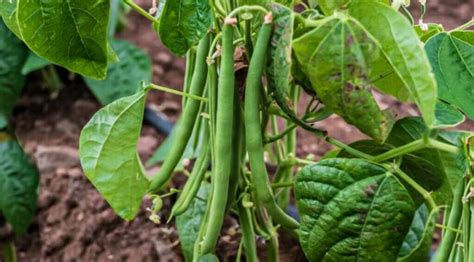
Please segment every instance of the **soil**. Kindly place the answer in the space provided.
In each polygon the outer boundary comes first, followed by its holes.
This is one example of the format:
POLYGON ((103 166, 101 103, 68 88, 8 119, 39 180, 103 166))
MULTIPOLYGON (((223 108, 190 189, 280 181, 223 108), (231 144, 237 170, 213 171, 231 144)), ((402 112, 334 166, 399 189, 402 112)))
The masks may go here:
MULTIPOLYGON (((15 237, 19 261, 179 261, 183 260, 174 223, 156 225, 148 220, 145 208, 151 203, 146 203, 135 220, 127 222, 119 219, 83 175, 78 158, 78 138, 81 129, 100 106, 81 81, 69 78, 65 79, 66 87, 56 99, 51 99, 48 93, 38 88, 37 79, 33 74, 14 115, 14 129, 27 152, 36 162, 41 174, 41 184, 37 217, 26 236, 15 237)), ((182 85, 184 70, 184 60, 170 55, 166 49, 158 43, 156 34, 151 30, 148 22, 132 12, 127 28, 117 37, 129 40, 145 50, 153 60, 154 83, 179 89, 182 85)), ((425 21, 443 22, 446 28, 453 28, 462 24, 471 18, 473 1, 451 1, 431 0, 425 21)), ((217 251, 223 261, 235 260, 239 236, 235 232, 236 218, 228 217, 217 251)), ((173 121, 177 119, 180 109, 180 98, 166 93, 152 92, 148 102, 173 121)), ((365 138, 362 134, 336 117, 332 117, 320 124, 334 136, 346 142, 365 138)), ((313 154, 317 159, 332 146, 303 131, 299 131, 298 155, 303 156, 313 154)), ((145 124, 138 147, 139 154, 144 159, 148 159, 165 138, 151 127, 145 124)), ((283 238, 280 246, 281 261, 305 261, 304 257, 296 241, 282 231, 283 238)), ((393 108, 400 116, 418 113, 413 107, 394 102, 392 99, 376 95, 382 106, 393 108)), ((162 217, 167 218, 172 199, 166 198, 162 217)), ((150 1, 136 1, 144 7, 149 7, 150 1)), ((176 179, 173 186, 178 186, 183 179, 176 179)), ((472 123, 466 123, 464 127, 472 129, 472 123)), ((259 241, 259 247, 263 248, 263 242, 259 241)))

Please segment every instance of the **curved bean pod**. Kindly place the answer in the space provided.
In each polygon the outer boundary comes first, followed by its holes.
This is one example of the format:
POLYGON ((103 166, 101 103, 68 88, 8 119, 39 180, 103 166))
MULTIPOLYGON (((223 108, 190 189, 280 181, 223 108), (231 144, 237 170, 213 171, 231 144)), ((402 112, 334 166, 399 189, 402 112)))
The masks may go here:
MULTIPOLYGON (((191 135, 198 115, 201 102, 194 99, 190 99, 186 102, 186 106, 177 126, 178 129, 175 142, 158 173, 153 178, 148 192, 153 192, 160 189, 170 178, 174 170, 181 159, 191 135)), ((195 70, 191 81, 190 94, 201 97, 206 83, 207 69, 207 65, 206 61, 210 40, 208 36, 205 36, 200 42, 198 48, 196 59, 195 70)))

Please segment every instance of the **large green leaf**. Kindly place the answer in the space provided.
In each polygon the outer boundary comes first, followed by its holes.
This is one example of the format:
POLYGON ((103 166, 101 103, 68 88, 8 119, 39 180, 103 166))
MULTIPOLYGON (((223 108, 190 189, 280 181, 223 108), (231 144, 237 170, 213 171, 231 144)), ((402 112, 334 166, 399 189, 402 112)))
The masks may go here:
POLYGON ((120 62, 110 65, 108 71, 106 79, 102 81, 86 78, 85 81, 98 100, 104 105, 108 104, 120 98, 134 94, 142 81, 148 83, 151 81, 152 73, 152 69, 151 62, 147 54, 132 44, 124 40, 113 40, 112 45, 113 49, 117 52, 120 62))
POLYGON ((107 40, 107 29, 109 14, 109 0, 54 0, 50 1, 44 0, 18 0, 16 17, 21 37, 31 50, 51 62, 62 66, 70 70, 95 79, 104 79, 106 72, 108 59, 107 40))
POLYGON ((146 95, 144 90, 134 95, 117 100, 97 112, 81 132, 80 141, 80 153, 81 163, 85 174, 121 218, 129 220, 135 217, 141 202, 149 186, 149 182, 145 176, 141 162, 137 154, 136 147, 142 125, 146 95))
POLYGON ((28 50, 14 34, 8 30, 4 23, 0 19, 0 115, 7 119, 10 115, 16 102, 19 97, 24 85, 24 78, 21 72, 22 67, 28 55, 28 50))
POLYGON ((439 209, 435 208, 430 212, 426 205, 421 205, 416 212, 409 230, 401 247, 399 252, 397 261, 400 262, 423 261, 429 261, 429 253, 431 249, 434 230, 439 213, 439 209))
POLYGON ((368 0, 353 0, 349 8, 349 14, 356 19, 364 28, 368 33, 368 37, 372 39, 377 46, 381 51, 382 55, 372 64, 373 70, 370 77, 378 88, 387 93, 393 95, 402 100, 411 100, 415 101, 421 112, 425 121, 429 126, 433 124, 435 120, 435 107, 437 100, 437 88, 435 79, 431 71, 430 63, 417 35, 407 19, 389 6, 368 0), (374 81, 387 73, 390 77, 386 79, 374 81))
POLYGON ((0 15, 5 23, 9 28, 17 37, 21 39, 21 35, 19 30, 18 23, 16 17, 17 12, 17 8, 19 0, 0 0, 0 15))
POLYGON ((394 261, 397 255, 410 226, 415 210, 415 205, 406 189, 394 175, 379 166, 360 159, 345 159, 337 158, 322 161, 314 165, 306 166, 298 175, 295 187, 295 193, 298 207, 301 217, 301 226, 299 232, 301 245, 309 261, 394 261))
POLYGON ((193 261, 193 254, 194 244, 197 238, 198 238, 199 230, 205 214, 207 206, 207 200, 210 194, 211 186, 208 182, 203 182, 196 196, 192 201, 190 205, 187 210, 176 218, 176 224, 179 235, 182 250, 185 257, 186 261, 193 261))
POLYGON ((212 19, 212 15, 208 0, 177 0, 173 1, 166 1, 166 3, 160 18, 159 33, 162 42, 166 46, 176 55, 181 56, 185 55, 188 49, 196 45, 199 41, 207 32, 211 25, 212 19))
POLYGON ((320 100, 332 111, 343 117, 347 122, 356 126, 363 132, 382 143, 388 135, 394 122, 390 113, 381 111, 371 93, 371 85, 369 81, 370 69, 370 62, 376 60, 379 54, 375 42, 369 38, 363 28, 353 20, 340 14, 295 40, 293 44, 295 54, 303 68, 320 100))
MULTIPOLYGON (((27 229, 34 217, 37 206, 37 193, 39 182, 39 175, 36 168, 30 162, 20 145, 15 140, 6 140, 0 139, 0 190, 1 194, 0 201, 0 211, 6 219, 12 226, 15 232, 20 234, 25 233, 27 229)), ((1 132, 0 137, 2 137, 1 132)))
POLYGON ((443 100, 459 107, 469 118, 474 119, 474 90, 473 86, 474 80, 474 45, 466 41, 470 37, 474 37, 474 32, 459 32, 455 33, 441 33, 431 38, 427 43, 425 47, 435 74, 438 85, 439 98, 443 100))

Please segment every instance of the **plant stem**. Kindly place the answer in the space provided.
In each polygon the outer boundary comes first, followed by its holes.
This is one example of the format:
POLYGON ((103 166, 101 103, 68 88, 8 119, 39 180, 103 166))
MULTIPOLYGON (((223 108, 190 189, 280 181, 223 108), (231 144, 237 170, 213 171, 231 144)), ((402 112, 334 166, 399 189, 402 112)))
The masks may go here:
POLYGON ((178 90, 153 84, 149 84, 146 88, 152 89, 169 93, 181 96, 186 97, 197 100, 203 102, 207 103, 208 101, 208 99, 203 97, 198 96, 188 93, 183 92, 178 90))
POLYGON ((393 170, 396 175, 411 186, 412 187, 419 193, 421 194, 426 201, 429 209, 430 210, 437 208, 437 206, 434 200, 429 192, 427 191, 415 181, 408 175, 404 172, 397 166, 392 164, 393 165, 383 165, 389 170, 393 170))
POLYGON ((150 14, 138 5, 131 0, 123 0, 125 4, 126 4, 136 11, 144 17, 153 23, 159 23, 159 20, 156 19, 150 14))
POLYGON ((423 139, 419 139, 412 142, 403 146, 395 148, 391 150, 377 156, 373 157, 372 161, 377 162, 382 162, 396 157, 416 151, 421 149, 425 147, 425 144, 423 139))
POLYGON ((254 11, 261 12, 265 14, 269 13, 267 12, 269 11, 265 8, 261 6, 255 5, 244 5, 235 9, 231 12, 229 13, 227 17, 231 18, 236 16, 238 13, 243 12, 249 12, 254 11))
POLYGON ((368 160, 373 160, 374 157, 358 150, 353 148, 342 142, 336 139, 329 137, 327 137, 326 140, 328 143, 332 144, 337 147, 346 151, 350 154, 355 156, 361 158, 368 160))
POLYGON ((470 21, 452 30, 451 31, 451 32, 456 31, 461 31, 467 29, 472 26, 474 26, 474 19, 471 19, 470 21))
POLYGON ((459 148, 455 146, 450 145, 436 140, 434 139, 429 139, 427 145, 428 147, 455 154, 459 153, 459 148))

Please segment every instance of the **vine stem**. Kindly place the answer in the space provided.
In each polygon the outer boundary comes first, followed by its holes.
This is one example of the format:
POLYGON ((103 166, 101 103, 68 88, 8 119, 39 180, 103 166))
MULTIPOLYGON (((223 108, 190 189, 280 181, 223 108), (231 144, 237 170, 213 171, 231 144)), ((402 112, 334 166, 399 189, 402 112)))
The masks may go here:
POLYGON ((186 97, 200 101, 206 103, 208 102, 208 99, 203 97, 198 96, 188 93, 183 92, 178 90, 153 84, 149 84, 146 88, 165 92, 181 96, 186 97))
POLYGON ((156 19, 150 14, 145 10, 131 0, 123 0, 125 4, 126 4, 136 11, 144 17, 150 21, 154 23, 159 23, 159 20, 156 19))
POLYGON ((412 187, 419 193, 421 194, 426 201, 428 206, 430 210, 434 210, 437 206, 435 202, 430 193, 421 186, 408 175, 404 172, 396 165, 390 164, 392 165, 383 165, 385 166, 387 170, 393 170, 396 175, 411 186, 412 187))
POLYGON ((467 29, 472 26, 474 26, 474 19, 471 19, 470 21, 450 31, 459 31, 467 29))
POLYGON ((267 12, 269 11, 265 8, 261 6, 255 5, 244 5, 235 9, 227 15, 228 18, 232 18, 234 17, 241 12, 249 12, 254 11, 261 12, 265 14, 269 13, 267 12))

